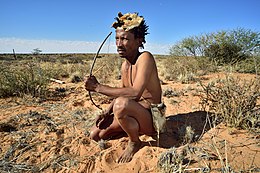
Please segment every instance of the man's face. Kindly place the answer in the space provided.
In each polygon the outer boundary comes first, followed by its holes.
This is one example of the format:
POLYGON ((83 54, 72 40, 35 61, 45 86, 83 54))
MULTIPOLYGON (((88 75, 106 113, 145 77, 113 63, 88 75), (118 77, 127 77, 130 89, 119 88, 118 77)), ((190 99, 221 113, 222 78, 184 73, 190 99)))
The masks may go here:
POLYGON ((141 44, 141 39, 137 38, 135 38, 134 34, 128 31, 124 31, 123 29, 116 29, 116 40, 117 52, 118 52, 120 57, 125 58, 133 56, 135 56, 137 51, 139 50, 140 42, 141 44))

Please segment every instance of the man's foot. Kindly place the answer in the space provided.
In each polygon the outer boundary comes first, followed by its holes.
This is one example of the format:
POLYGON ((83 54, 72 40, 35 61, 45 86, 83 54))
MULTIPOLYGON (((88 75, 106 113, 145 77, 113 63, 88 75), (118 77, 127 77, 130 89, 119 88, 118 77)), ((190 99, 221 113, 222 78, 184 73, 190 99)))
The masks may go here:
POLYGON ((123 163, 130 162, 132 159, 134 154, 140 149, 142 143, 140 140, 136 142, 129 141, 128 144, 127 148, 125 150, 121 156, 119 157, 118 162, 119 163, 123 163))

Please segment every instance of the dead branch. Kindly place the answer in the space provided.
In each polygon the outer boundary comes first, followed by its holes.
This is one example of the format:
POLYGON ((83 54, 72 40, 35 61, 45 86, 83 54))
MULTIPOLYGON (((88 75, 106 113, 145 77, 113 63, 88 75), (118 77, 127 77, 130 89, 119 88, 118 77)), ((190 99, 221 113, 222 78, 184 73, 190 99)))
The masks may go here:
POLYGON ((49 80, 50 80, 57 83, 61 84, 65 84, 65 81, 57 80, 59 79, 49 78, 49 80))

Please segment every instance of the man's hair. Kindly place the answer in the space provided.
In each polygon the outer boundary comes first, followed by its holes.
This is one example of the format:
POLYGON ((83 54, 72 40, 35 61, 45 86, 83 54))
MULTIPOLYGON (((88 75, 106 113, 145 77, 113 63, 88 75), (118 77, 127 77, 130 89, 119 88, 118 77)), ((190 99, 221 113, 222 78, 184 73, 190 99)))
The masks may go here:
POLYGON ((143 20, 139 26, 132 29, 129 31, 132 32, 134 34, 135 38, 142 38, 143 40, 142 39, 142 44, 139 46, 142 48, 144 48, 144 45, 142 45, 146 43, 145 36, 146 35, 150 33, 147 32, 149 27, 146 25, 145 20, 143 20))
POLYGON ((144 46, 143 44, 146 43, 145 36, 146 35, 148 34, 148 28, 149 28, 144 19, 143 16, 138 16, 138 13, 127 13, 123 15, 120 11, 118 14, 118 17, 115 18, 117 21, 112 24, 112 28, 113 26, 116 30, 119 27, 125 30, 126 31, 132 32, 134 34, 135 38, 140 38, 142 39, 142 43, 140 46, 142 48, 144 48, 144 46))

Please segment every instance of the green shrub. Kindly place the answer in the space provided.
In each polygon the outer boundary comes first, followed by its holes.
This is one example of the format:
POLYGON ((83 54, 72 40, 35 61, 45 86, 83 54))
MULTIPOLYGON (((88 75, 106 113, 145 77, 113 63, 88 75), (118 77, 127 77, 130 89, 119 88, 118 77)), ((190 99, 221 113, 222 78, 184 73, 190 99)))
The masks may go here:
POLYGON ((216 62, 220 64, 227 64, 225 63, 231 64, 245 59, 253 55, 259 55, 259 46, 260 32, 249 29, 241 28, 230 30, 223 30, 212 33, 208 33, 202 34, 198 36, 190 36, 182 39, 172 46, 169 51, 170 55, 179 56, 192 56, 197 57, 202 56, 206 56, 210 58, 216 62))
POLYGON ((246 59, 248 57, 244 54, 242 54, 240 53, 242 49, 241 47, 235 44, 229 43, 224 43, 220 44, 213 44, 209 46, 209 47, 205 49, 205 56, 209 57, 213 60, 219 64, 227 64, 231 63, 232 64, 239 61, 246 59))

